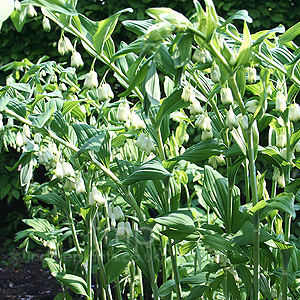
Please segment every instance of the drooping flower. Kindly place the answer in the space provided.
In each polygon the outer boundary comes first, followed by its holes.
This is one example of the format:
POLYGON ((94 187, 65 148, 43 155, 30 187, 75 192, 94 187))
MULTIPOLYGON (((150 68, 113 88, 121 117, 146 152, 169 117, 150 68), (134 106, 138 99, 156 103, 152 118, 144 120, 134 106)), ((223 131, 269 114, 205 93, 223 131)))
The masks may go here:
POLYGON ((7 124, 7 128, 11 128, 14 127, 14 119, 12 118, 8 118, 7 124))
POLYGON ((103 205, 106 203, 105 199, 101 192, 98 190, 96 186, 93 186, 91 192, 89 194, 89 203, 91 206, 95 204, 95 202, 98 206, 103 205))
POLYGON ((279 112, 283 112, 285 111, 287 106, 286 102, 286 98, 284 94, 280 91, 278 91, 276 95, 276 105, 275 110, 279 112))
POLYGON ((193 115, 202 114, 204 111, 200 104, 200 103, 196 98, 194 99, 193 100, 190 106, 190 113, 193 115))
POLYGON ((249 100, 251 101, 247 101, 245 105, 247 110, 249 111, 247 112, 253 113, 255 112, 257 108, 259 103, 258 100, 249 100))
POLYGON ((124 218, 124 214, 120 206, 116 206, 113 210, 113 214, 115 215, 115 219, 118 220, 122 220, 124 218))
POLYGON ((92 70, 88 73, 87 73, 85 78, 84 85, 85 88, 90 89, 94 87, 97 87, 98 85, 98 77, 97 73, 93 70, 92 70))
POLYGON ((296 103, 292 104, 289 108, 289 112, 288 116, 289 120, 293 122, 298 122, 296 121, 300 120, 300 107, 298 103, 296 103))
POLYGON ((23 127, 23 131, 24 135, 28 138, 30 138, 31 133, 30 130, 29 126, 26 124, 24 124, 23 127))
POLYGON ((280 148, 282 148, 286 146, 287 140, 286 134, 279 134, 281 135, 277 135, 276 140, 276 146, 280 148))
POLYGON ((85 190, 85 185, 84 181, 82 177, 78 178, 75 182, 76 190, 76 194, 78 195, 82 193, 85 193, 86 189, 85 190))
POLYGON ((237 118, 231 106, 230 108, 227 115, 226 120, 226 125, 229 129, 230 130, 234 129, 232 128, 236 128, 238 127, 238 123, 237 118))
POLYGON ((66 176, 72 177, 75 177, 75 173, 72 165, 68 162, 64 162, 62 164, 63 174, 64 178, 66 176))
POLYGON ((243 115, 241 121, 241 126, 243 130, 247 130, 249 127, 248 117, 247 115, 243 115))
POLYGON ((21 11, 21 3, 17 0, 15 0, 14 3, 14 9, 17 11, 21 11))
POLYGON ((136 142, 136 145, 140 148, 142 146, 143 142, 146 137, 147 136, 143 133, 141 133, 136 142))
POLYGON ((146 128, 146 126, 144 122, 140 117, 140 116, 133 111, 131 114, 131 124, 134 129, 142 129, 146 128))
POLYGON ((125 122, 129 119, 130 119, 131 114, 130 111, 130 107, 128 103, 126 102, 121 102, 118 108, 117 113, 117 117, 118 121, 125 122))
POLYGON ((214 83, 218 83, 220 81, 221 75, 219 66, 216 64, 212 67, 211 71, 210 76, 211 74, 211 79, 214 83))
POLYGON ((57 178, 62 179, 64 177, 64 173, 63 169, 62 164, 59 160, 56 165, 55 174, 57 178))
POLYGON ((51 31, 51 27, 50 20, 45 16, 44 15, 42 23, 44 31, 46 32, 50 32, 51 31))
POLYGON ((211 119, 207 116, 205 116, 202 120, 201 118, 201 122, 198 122, 201 124, 198 124, 198 128, 205 131, 210 131, 212 128, 211 123, 211 119))
POLYGON ((220 96, 221 98, 221 102, 225 105, 231 105, 233 102, 234 101, 231 89, 228 87, 223 87, 225 88, 221 88, 220 96))
POLYGON ((114 94, 112 90, 110 85, 107 83, 105 83, 98 87, 98 96, 100 101, 106 100, 114 98, 114 94))
POLYGON ((183 89, 183 91, 181 95, 181 99, 185 102, 189 102, 192 103, 194 101, 195 97, 193 85, 192 87, 190 84, 186 84, 183 89))
POLYGON ((256 80, 256 70, 253 66, 249 68, 248 71, 248 82, 250 83, 254 83, 256 80))
POLYGON ((80 53, 76 51, 74 51, 71 57, 71 66, 74 67, 78 68, 83 66, 84 64, 84 62, 83 61, 80 53))
POLYGON ((37 13, 33 5, 31 4, 30 3, 26 9, 26 14, 28 17, 32 17, 37 16, 37 13))
POLYGON ((20 131, 18 131, 16 135, 16 146, 18 147, 22 147, 23 145, 23 139, 22 135, 20 131))
POLYGON ((63 55, 68 54, 68 53, 73 51, 73 46, 69 38, 65 36, 62 36, 58 42, 58 50, 59 54, 63 56, 63 55))
POLYGON ((141 146, 141 150, 145 151, 145 153, 147 156, 150 155, 151 152, 155 149, 153 143, 151 139, 147 137, 145 137, 141 146))
POLYGON ((209 131, 203 130, 201 135, 201 139, 204 141, 209 140, 207 139, 212 139, 213 137, 213 132, 214 131, 210 130, 209 131))

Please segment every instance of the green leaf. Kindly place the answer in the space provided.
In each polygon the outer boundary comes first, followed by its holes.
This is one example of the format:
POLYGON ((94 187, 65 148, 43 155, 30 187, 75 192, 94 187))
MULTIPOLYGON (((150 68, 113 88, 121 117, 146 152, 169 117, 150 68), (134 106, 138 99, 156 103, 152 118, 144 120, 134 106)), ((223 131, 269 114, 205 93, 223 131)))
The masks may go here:
POLYGON ((152 61, 149 69, 145 77, 144 83, 145 95, 150 102, 154 105, 158 105, 160 100, 161 95, 160 90, 159 79, 158 75, 156 71, 155 63, 152 61))
POLYGON ((155 158, 143 164, 126 179, 122 182, 125 185, 129 185, 140 181, 147 180, 164 180, 170 177, 171 175, 162 165, 159 159, 155 158))
POLYGON ((227 19, 222 25, 222 27, 234 20, 243 20, 249 23, 252 23, 253 21, 253 20, 249 15, 247 10, 239 10, 227 19))
POLYGON ((241 299, 241 295, 239 290, 238 289, 237 285, 233 276, 230 272, 227 272, 227 279, 228 289, 232 295, 234 299, 238 300, 241 299))
POLYGON ((202 239, 203 243, 211 247, 216 250, 225 251, 223 250, 235 251, 237 250, 235 246, 232 243, 222 236, 216 233, 212 233, 210 234, 204 234, 202 237, 202 239))
POLYGON ((199 299, 199 297, 201 297, 208 289, 209 291, 209 287, 204 285, 200 285, 198 286, 193 288, 188 297, 187 296, 187 300, 192 300, 199 299))
POLYGON ((142 36, 146 34, 149 27, 153 25, 154 23, 152 19, 147 19, 149 20, 128 20, 122 21, 122 23, 126 29, 134 33, 138 36, 142 36))
POLYGON ((86 142, 81 146, 79 151, 76 153, 76 157, 77 157, 82 153, 85 151, 90 151, 92 150, 96 152, 99 152, 100 148, 102 147, 106 137, 106 133, 107 132, 103 131, 101 133, 96 136, 93 137, 86 142))
POLYGON ((77 15, 77 11, 67 2, 63 0, 30 0, 30 3, 36 6, 42 7, 45 8, 50 11, 59 13, 67 15, 77 15))
POLYGON ((153 219, 154 221, 155 222, 161 225, 165 226, 169 228, 172 228, 180 230, 186 230, 195 228, 194 222, 191 216, 191 212, 187 211, 185 214, 179 211, 177 212, 173 212, 167 213, 160 217, 153 219))
POLYGON ((205 0, 206 8, 206 21, 207 25, 206 36, 206 41, 209 42, 212 38, 215 31, 218 26, 218 18, 213 1, 211 0, 205 0))
POLYGON ((285 31, 285 27, 282 25, 280 25, 268 31, 265 31, 259 32, 251 36, 254 41, 255 39, 257 40, 253 43, 253 46, 260 44, 262 42, 268 37, 272 34, 277 33, 284 33, 285 31), (261 35, 256 39, 256 38, 261 32, 261 35))
POLYGON ((169 295, 173 290, 174 292, 174 290, 176 286, 175 281, 174 279, 171 279, 167 281, 162 284, 159 289, 158 292, 159 297, 165 297, 169 295))
POLYGON ((65 215, 69 215, 69 209, 66 200, 65 200, 57 194, 55 193, 48 193, 50 194, 40 195, 36 195, 32 198, 35 198, 48 204, 51 204, 60 207, 63 211, 65 215))
POLYGON ((191 45, 193 41, 193 35, 189 34, 183 34, 180 39, 175 48, 173 56, 174 60, 174 64, 175 70, 184 66, 190 61, 191 57, 191 45))
POLYGON ((244 22, 243 39, 243 41, 238 53, 238 55, 236 61, 236 67, 249 63, 249 61, 251 54, 251 36, 246 22, 244 22))
POLYGON ((107 277, 108 284, 116 280, 123 271, 124 271, 130 260, 130 256, 128 253, 124 252, 122 253, 120 253, 114 256, 105 264, 105 268, 107 277))
POLYGON ((23 27, 26 22, 26 10, 24 9, 20 11, 14 10, 10 16, 11 19, 15 27, 18 32, 22 32, 21 31, 23 27))
POLYGON ((86 296, 88 298, 86 299, 93 300, 88 296, 87 289, 87 284, 85 280, 83 278, 76 275, 68 274, 66 274, 62 272, 55 272, 57 271, 51 273, 51 275, 59 281, 64 284, 77 294, 86 296))
POLYGON ((4 110, 9 102, 11 98, 7 95, 6 95, 0 98, 0 112, 4 111, 4 110))
POLYGON ((186 243, 181 245, 179 248, 180 255, 184 255, 186 254, 196 247, 197 243, 193 242, 194 241, 190 241, 186 243))
POLYGON ((67 292, 66 291, 63 293, 61 292, 57 294, 53 300, 73 300, 72 296, 67 292))
POLYGON ((224 144, 219 143, 214 140, 209 140, 205 141, 201 141, 198 143, 187 149, 183 154, 169 160, 174 160, 178 161, 181 160, 185 160, 190 162, 197 163, 205 160, 213 156, 216 156, 221 154, 224 153, 225 148, 226 148, 224 144))
POLYGON ((52 258, 47 258, 43 259, 45 260, 47 264, 50 271, 50 273, 55 272, 59 272, 60 268, 60 265, 52 258))
POLYGON ((248 298, 252 289, 252 275, 249 269, 244 265, 238 265, 237 267, 236 265, 236 270, 238 273, 239 279, 240 277, 242 281, 245 285, 248 298))
POLYGON ((98 23, 98 28, 93 40, 94 45, 99 54, 102 55, 105 42, 106 42, 113 32, 118 21, 119 16, 123 13, 126 12, 133 12, 132 8, 128 8, 122 10, 110 17, 99 22, 98 23))
POLYGON ((99 129, 94 127, 87 124, 81 123, 73 123, 72 126, 73 127, 77 137, 78 143, 78 147, 80 147, 89 140, 95 136, 100 134, 102 131, 99 129))
POLYGON ((291 215, 295 218, 296 214, 294 206, 294 201, 295 197, 293 193, 288 193, 284 192, 282 193, 277 195, 277 196, 266 201, 264 200, 259 201, 255 206, 250 209, 250 212, 253 213, 265 207, 270 207, 270 208, 279 210, 287 213, 291 215))
POLYGON ((45 113, 38 114, 38 115, 34 120, 33 119, 32 126, 38 128, 43 128, 44 126, 50 118, 51 117, 53 112, 53 108, 49 108, 45 113))
POLYGON ((14 10, 14 0, 0 0, 1 9, 0 12, 0 29, 1 31, 2 23, 7 19, 8 19, 11 14, 14 10))
POLYGON ((295 26, 290 27, 287 31, 280 36, 279 40, 279 44, 282 45, 283 45, 295 39, 300 33, 300 22, 299 22, 294 25, 295 26))

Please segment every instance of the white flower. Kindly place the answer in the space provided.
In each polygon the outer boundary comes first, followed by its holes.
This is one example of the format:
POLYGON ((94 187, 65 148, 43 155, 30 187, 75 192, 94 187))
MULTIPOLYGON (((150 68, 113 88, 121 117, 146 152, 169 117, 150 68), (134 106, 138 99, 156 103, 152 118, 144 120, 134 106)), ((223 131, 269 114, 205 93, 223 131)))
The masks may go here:
POLYGON ((248 70, 248 82, 250 83, 254 83, 256 80, 256 69, 254 67, 250 67, 248 70))
POLYGON ((217 156, 216 157, 217 163, 220 165, 225 165, 226 164, 225 157, 222 153, 221 155, 217 156))
POLYGON ((20 131, 18 131, 16 135, 16 146, 18 147, 22 147, 23 145, 23 139, 22 135, 20 131))
POLYGON ((90 122, 89 122, 91 126, 95 126, 97 122, 97 121, 95 117, 96 116, 91 116, 90 118, 90 122))
POLYGON ((133 234, 132 233, 131 227, 129 222, 127 222, 129 221, 125 222, 124 227, 126 236, 128 237, 133 234))
POLYGON ((212 129, 211 123, 211 119, 207 116, 206 116, 202 119, 201 120, 200 124, 198 124, 198 128, 202 130, 209 131, 212 129))
POLYGON ((4 129, 4 127, 2 119, 0 119, 0 131, 1 133, 4 129))
POLYGON ((232 128, 236 128, 238 127, 238 123, 237 118, 231 106, 230 108, 227 115, 226 120, 226 125, 229 129, 230 130, 234 129, 232 128))
POLYGON ((286 134, 280 134, 282 135, 277 135, 276 142, 276 146, 280 148, 281 148, 285 147, 287 143, 287 139, 286 134))
POLYGON ((26 137, 30 138, 31 133, 30 130, 29 126, 26 124, 24 124, 23 127, 23 132, 26 137))
POLYGON ((193 115, 202 114, 204 111, 200 104, 200 103, 195 97, 192 101, 192 102, 190 106, 190 113, 193 115))
POLYGON ((98 96, 100 101, 107 100, 110 98, 110 99, 114 98, 114 94, 112 90, 110 85, 107 83, 104 84, 98 87, 98 96))
POLYGON ((136 142, 136 145, 140 148, 142 146, 143 142, 146 137, 147 136, 143 133, 141 133, 136 142))
POLYGON ((34 136, 34 141, 36 144, 40 144, 42 140, 42 134, 38 133, 37 132, 34 136))
POLYGON ((84 87, 88 89, 90 89, 94 87, 97 87, 98 85, 98 76, 96 72, 92 70, 87 74, 86 75, 84 83, 84 87))
POLYGON ((217 165, 217 160, 215 156, 211 157, 208 159, 208 164, 210 165, 215 169, 217 169, 218 163, 217 165))
POLYGON ((8 118, 7 124, 7 128, 11 128, 14 127, 14 120, 12 118, 8 118))
POLYGON ((268 96, 271 96, 272 94, 272 88, 270 84, 267 86, 267 88, 266 92, 268 96))
POLYGON ((114 227, 116 226, 116 218, 114 213, 111 213, 110 217, 111 221, 111 226, 114 227))
POLYGON ((56 165, 55 174, 57 178, 62 179, 64 177, 64 173, 62 165, 62 163, 58 161, 56 165))
POLYGON ((181 96, 181 98, 184 102, 188 102, 192 103, 192 101, 193 101, 195 97, 194 93, 194 89, 190 84, 186 84, 183 89, 181 96))
POLYGON ((255 112, 257 108, 259 103, 258 100, 251 100, 247 102, 246 103, 245 105, 248 111, 248 112, 253 113, 255 112))
POLYGON ((72 165, 68 162, 63 162, 62 165, 63 173, 63 177, 67 176, 74 177, 75 177, 75 173, 72 165))
POLYGON ((241 126, 243 130, 247 130, 249 128, 248 117, 247 115, 243 115, 241 121, 241 126))
POLYGON ((118 220, 122 220, 124 218, 124 214, 120 206, 116 206, 113 210, 113 214, 115 215, 115 219, 118 220))
POLYGON ((218 83, 220 81, 221 75, 220 70, 218 65, 214 65, 211 70, 210 76, 211 74, 211 79, 214 83, 218 83))
POLYGON ((110 202, 107 209, 107 213, 108 217, 111 217, 111 215, 113 212, 113 204, 110 202))
POLYGON ((42 23, 44 31, 46 32, 50 32, 51 31, 51 27, 49 19, 45 16, 44 15, 42 23))
POLYGON ((17 11, 21 11, 21 3, 17 0, 15 0, 14 3, 14 9, 17 11))
POLYGON ((284 112, 285 111, 287 106, 286 102, 286 98, 284 94, 280 91, 278 91, 276 95, 276 106, 275 110, 280 112, 284 112))
POLYGON ((140 117, 141 116, 137 115, 134 111, 131 114, 131 123, 133 128, 136 129, 141 129, 146 128, 146 126, 144 122, 140 117))
POLYGON ((79 178, 79 179, 75 181, 76 190, 76 194, 78 195, 82 193, 85 193, 86 189, 85 191, 85 185, 84 181, 82 177, 79 178))
POLYGON ((28 17, 32 17, 37 16, 37 13, 33 5, 29 4, 29 5, 26 9, 26 14, 28 17))
POLYGON ((213 131, 211 130, 207 131, 205 130, 202 131, 201 139, 204 141, 208 139, 212 139, 213 137, 213 131))
POLYGON ((289 112, 288 116, 289 120, 293 122, 297 122, 300 118, 300 107, 298 103, 296 103, 292 104, 289 108, 289 112))
POLYGON ((125 224, 124 222, 119 222, 117 228, 117 236, 121 238, 122 238, 126 237, 125 224))
POLYGON ((80 53, 76 51, 74 51, 71 57, 71 66, 74 67, 79 68, 77 67, 81 67, 85 64, 84 63, 83 61, 80 53))
POLYGON ((234 66, 233 65, 235 64, 237 55, 236 54, 235 52, 231 51, 231 56, 229 61, 230 65, 234 66))
POLYGON ((141 146, 141 150, 145 151, 145 153, 147 156, 154 150, 154 146, 152 140, 147 137, 146 136, 143 140, 143 142, 141 146))
POLYGON ((222 87, 220 94, 221 98, 221 102, 225 105, 229 104, 229 105, 233 103, 234 100, 233 97, 231 89, 228 87, 224 87, 223 89, 222 87))
POLYGON ((92 189, 92 190, 89 194, 89 203, 91 206, 95 204, 95 202, 98 206, 103 205, 106 203, 105 199, 101 193, 102 192, 98 191, 97 187, 93 186, 92 189))
POLYGON ((285 187, 285 180, 283 172, 282 174, 278 176, 277 181, 279 186, 283 188, 285 187))
POLYGON ((194 53, 192 57, 193 61, 203 64, 205 63, 206 59, 205 51, 197 49, 194 53))
POLYGON ((296 143, 295 148, 296 152, 300 152, 300 140, 296 143))
POLYGON ((67 51, 72 52, 74 50, 73 45, 68 37, 64 36, 64 40, 65 46, 67 50, 67 51))
POLYGON ((62 36, 58 42, 58 50, 59 54, 63 56, 63 55, 67 54, 72 51, 73 51, 73 46, 71 42, 68 37, 62 36))
POLYGON ((122 121, 126 122, 130 117, 130 107, 128 103, 126 102, 121 102, 119 106, 117 112, 117 117, 118 121, 119 121, 123 122, 122 121))

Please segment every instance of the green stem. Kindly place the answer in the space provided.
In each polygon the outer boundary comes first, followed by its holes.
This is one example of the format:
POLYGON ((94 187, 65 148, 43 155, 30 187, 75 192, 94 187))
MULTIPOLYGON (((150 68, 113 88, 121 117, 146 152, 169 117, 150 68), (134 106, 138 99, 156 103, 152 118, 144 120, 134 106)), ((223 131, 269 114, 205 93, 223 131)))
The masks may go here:
POLYGON ((250 196, 250 192, 249 175, 249 162, 247 158, 245 160, 244 172, 245 182, 246 199, 246 203, 250 203, 251 200, 250 196))
POLYGON ((88 296, 92 299, 92 266, 93 248, 93 238, 92 234, 93 220, 92 216, 89 216, 88 225, 88 257, 87 276, 87 292, 88 296))
POLYGON ((244 115, 248 114, 247 113, 246 109, 244 104, 240 93, 236 82, 236 73, 233 73, 229 78, 228 80, 232 91, 234 96, 234 98, 237 102, 241 112, 244 115))
MULTIPOLYGON (((254 233, 253 236, 253 248, 254 270, 254 276, 253 280, 254 284, 254 291, 253 300, 259 300, 259 253, 260 233, 259 224, 260 226, 259 214, 257 211, 253 216, 254 233)), ((256 173, 255 159, 254 155, 253 138, 253 130, 251 125, 248 130, 247 133, 248 155, 250 172, 250 181, 252 201, 254 207, 258 202, 257 186, 256 173)))
POLYGON ((152 245, 150 240, 149 240, 146 246, 147 259, 148 267, 150 278, 151 285, 154 299, 157 300, 159 300, 160 299, 158 295, 158 288, 156 280, 156 277, 153 264, 153 260, 152 245))
POLYGON ((163 145, 162 140, 160 128, 160 125, 155 128, 156 137, 158 145, 159 153, 159 157, 161 161, 165 160, 165 154, 163 145))
POLYGON ((130 268, 130 300, 134 300, 134 291, 135 275, 135 268, 134 263, 135 262, 131 261, 130 268))
POLYGON ((177 296, 177 299, 181 300, 182 298, 182 293, 181 289, 179 273, 177 263, 177 258, 176 249, 174 245, 172 245, 172 241, 169 237, 170 250, 170 254, 171 258, 172 267, 174 274, 175 284, 177 296))

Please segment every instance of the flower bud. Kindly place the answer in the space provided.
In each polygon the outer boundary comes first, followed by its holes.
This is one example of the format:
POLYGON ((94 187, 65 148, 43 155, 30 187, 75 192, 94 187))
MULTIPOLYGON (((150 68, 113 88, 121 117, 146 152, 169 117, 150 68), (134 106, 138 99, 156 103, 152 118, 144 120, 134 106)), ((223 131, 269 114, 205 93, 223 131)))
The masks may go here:
POLYGON ((45 16, 44 15, 42 23, 44 31, 46 32, 50 32, 51 31, 51 27, 49 19, 45 16))
POLYGON ((228 130, 233 130, 233 128, 237 128, 238 127, 238 123, 237 118, 231 106, 230 108, 227 115, 226 120, 226 126, 230 129, 228 130))
POLYGON ((20 131, 18 131, 16 135, 16 146, 18 147, 22 147, 23 145, 23 139, 22 135, 20 131))
POLYGON ((130 113, 130 107, 128 103, 126 102, 122 102, 121 104, 120 102, 117 112, 117 117, 118 121, 125 122, 129 119, 130 119, 131 114, 130 113))
POLYGON ((29 4, 29 5, 26 9, 26 14, 28 17, 32 17, 37 16, 37 13, 33 5, 29 4))
POLYGON ((267 86, 267 88, 266 92, 268 96, 271 96, 272 94, 272 88, 270 84, 267 86))
POLYGON ((256 69, 254 67, 250 67, 248 70, 248 82, 250 83, 254 83, 256 80, 256 69))
POLYGON ((296 103, 292 104, 289 108, 289 112, 288 116, 289 120, 293 122, 297 122, 300 118, 300 107, 298 103, 296 103))
POLYGON ((285 187, 285 180, 283 172, 280 176, 279 174, 277 181, 279 186, 283 188, 285 187))
POLYGON ((66 49, 64 40, 61 38, 60 38, 58 42, 58 50, 59 54, 63 56, 63 55, 67 54, 67 50, 66 49))
POLYGON ((90 119, 89 124, 92 126, 96 126, 97 122, 96 118, 94 117, 96 116, 91 116, 90 119))
POLYGON ((246 105, 245 103, 246 109, 249 111, 247 112, 253 113, 255 112, 257 108, 259 103, 258 100, 251 100, 247 102, 246 101, 246 105))
POLYGON ((133 128, 136 129, 141 129, 146 128, 146 126, 144 122, 140 117, 141 116, 137 115, 134 111, 131 114, 131 123, 133 128))
POLYGON ((287 106, 286 103, 286 98, 284 94, 280 91, 278 91, 276 95, 276 106, 275 110, 279 112, 283 112, 285 111, 287 106))
POLYGON ((204 111, 200 104, 200 103, 195 97, 192 101, 192 102, 190 106, 190 113, 191 115, 195 115, 204 113, 204 111))
POLYGON ((221 75, 219 66, 215 64, 212 68, 211 71, 211 79, 214 83, 218 83, 220 81, 221 75))
POLYGON ((247 115, 243 115, 241 119, 241 125, 242 129, 246 131, 249 127, 248 117, 247 115))
POLYGON ((79 179, 75 181, 76 190, 76 194, 78 195, 82 193, 85 193, 86 189, 85 191, 85 185, 84 181, 82 177, 79 178, 79 179))
POLYGON ((202 131, 201 139, 204 141, 208 139, 212 139, 213 137, 213 131, 211 130, 207 131, 205 130, 202 131))
POLYGON ((221 154, 222 155, 216 156, 217 163, 220 165, 225 165, 226 164, 225 157, 225 156, 221 154))
POLYGON ((7 128, 13 128, 14 126, 14 119, 10 118, 8 118, 7 124, 7 128))
POLYGON ((136 142, 136 144, 140 149, 142 145, 144 140, 146 137, 147 136, 143 133, 141 133, 136 142))
POLYGON ((221 102, 225 105, 229 105, 227 104, 231 105, 233 102, 234 101, 231 89, 228 87, 223 87, 225 88, 221 88, 220 97, 221 95, 221 102))
POLYGON ((287 143, 287 139, 286 134, 280 134, 282 135, 277 135, 276 140, 276 146, 280 148, 281 148, 285 147, 287 143))
POLYGON ((84 87, 88 89, 90 89, 94 87, 97 87, 98 85, 98 76, 96 72, 92 70, 87 74, 86 75, 84 83, 84 87))
POLYGON ((71 66, 74 67, 79 68, 77 67, 81 67, 85 64, 84 63, 83 61, 80 53, 76 51, 74 51, 71 57, 71 66))

